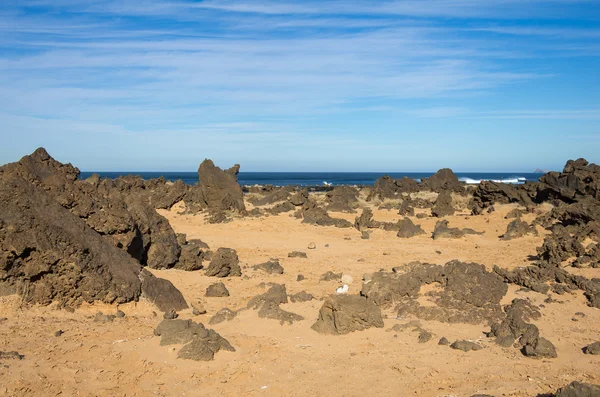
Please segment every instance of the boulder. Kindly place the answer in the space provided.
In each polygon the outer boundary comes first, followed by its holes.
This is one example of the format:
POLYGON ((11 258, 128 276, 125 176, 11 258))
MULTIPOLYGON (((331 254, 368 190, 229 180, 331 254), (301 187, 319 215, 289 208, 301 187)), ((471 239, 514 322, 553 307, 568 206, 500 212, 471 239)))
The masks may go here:
POLYGON ((464 193, 465 189, 451 169, 446 168, 438 171, 432 176, 423 180, 420 185, 421 188, 428 189, 437 192, 448 191, 452 191, 460 193, 464 193))
POLYGON ((463 229, 455 228, 449 228, 447 220, 441 220, 436 223, 433 234, 433 239, 436 240, 442 238, 460 238, 466 235, 483 235, 483 232, 478 232, 472 229, 468 228, 463 229))
POLYGON ((205 205, 209 212, 213 215, 231 211, 241 213, 245 212, 245 207, 242 189, 237 180, 237 175, 239 171, 239 165, 236 165, 230 169, 224 171, 218 167, 210 160, 206 159, 200 165, 198 170, 199 180, 199 189, 205 205))
POLYGON ((266 292, 251 299, 247 306, 250 309, 258 310, 258 316, 261 318, 274 319, 280 321, 280 324, 288 323, 291 324, 296 321, 305 320, 302 316, 284 310, 279 307, 282 304, 288 303, 287 291, 284 285, 275 284, 266 292))
POLYGON ((263 263, 253 266, 253 269, 263 271, 269 274, 282 274, 284 273, 284 269, 281 265, 278 260, 272 260, 264 263, 263 263))
POLYGON ((432 215, 436 217, 441 218, 446 217, 444 216, 454 215, 455 211, 452 204, 452 198, 449 190, 442 190, 439 194, 432 209, 432 215))
POLYGON ((404 238, 408 238, 420 235, 425 234, 420 225, 416 225, 408 218, 406 217, 398 223, 399 229, 396 237, 404 238))
POLYGON ((210 285, 207 289, 205 296, 208 297, 226 297, 230 296, 230 294, 225 285, 221 282, 210 285))
POLYGON ((588 384, 576 381, 556 391, 555 397, 600 397, 600 386, 596 385, 588 384))
POLYGON ((235 250, 228 248, 219 248, 212 256, 211 261, 207 269, 205 274, 210 277, 237 277, 241 276, 241 269, 239 265, 239 259, 235 250))
POLYGON ((535 225, 529 225, 526 221, 521 221, 519 217, 510 222, 507 227, 507 230, 501 238, 504 240, 510 240, 522 237, 528 234, 538 235, 537 229, 536 229, 535 225))
POLYGON ((335 295, 327 298, 319 312, 318 320, 313 324, 312 329, 319 333, 335 335, 343 335, 351 332, 364 330, 372 327, 383 328, 384 325, 380 308, 372 302, 361 296, 355 295, 335 295))

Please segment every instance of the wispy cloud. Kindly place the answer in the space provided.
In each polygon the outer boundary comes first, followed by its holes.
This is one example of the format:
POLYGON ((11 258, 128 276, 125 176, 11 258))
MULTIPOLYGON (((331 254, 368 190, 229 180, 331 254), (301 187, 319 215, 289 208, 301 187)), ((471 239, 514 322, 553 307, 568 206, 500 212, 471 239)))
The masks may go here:
MULTIPOLYGON (((0 122, 29 131, 51 125, 53 130, 112 133, 192 134, 207 139, 264 139, 284 145, 316 131, 315 123, 322 122, 325 136, 339 136, 345 128, 345 118, 361 113, 383 118, 404 117, 417 120, 458 118, 535 119, 595 119, 594 110, 491 112, 470 98, 493 98, 498 92, 520 86, 553 84, 562 76, 544 60, 576 56, 596 59, 600 52, 597 42, 600 27, 592 21, 584 27, 556 23, 556 16, 590 19, 596 3, 583 0, 457 0, 355 1, 149 0, 24 0, 0 5, 0 122), (536 27, 520 19, 532 16, 544 22, 536 27)), ((369 128, 391 129, 374 118, 369 128)), ((350 135, 360 135, 355 128, 350 135)))

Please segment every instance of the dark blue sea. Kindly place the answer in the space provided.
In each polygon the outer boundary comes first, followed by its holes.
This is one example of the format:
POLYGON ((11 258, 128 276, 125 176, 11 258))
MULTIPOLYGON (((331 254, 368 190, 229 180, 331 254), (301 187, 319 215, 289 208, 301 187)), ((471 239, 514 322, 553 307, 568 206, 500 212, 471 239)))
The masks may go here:
MULTIPOLYGON (((377 172, 240 172, 237 179, 241 185, 273 185, 277 186, 296 185, 304 186, 333 185, 373 185, 376 180, 385 174, 395 178, 409 177, 418 181, 434 174, 425 172, 393 172, 389 173, 377 172)), ((537 181, 542 174, 534 173, 460 173, 455 173, 461 181, 471 184, 476 184, 483 180, 491 180, 517 184, 527 181, 537 181)), ((170 181, 181 179, 186 183, 192 185, 198 182, 198 174, 194 172, 97 172, 101 177, 114 179, 120 176, 131 175, 138 175, 145 179, 157 178, 161 176, 170 181)), ((81 178, 85 179, 93 174, 93 172, 81 172, 81 178)))

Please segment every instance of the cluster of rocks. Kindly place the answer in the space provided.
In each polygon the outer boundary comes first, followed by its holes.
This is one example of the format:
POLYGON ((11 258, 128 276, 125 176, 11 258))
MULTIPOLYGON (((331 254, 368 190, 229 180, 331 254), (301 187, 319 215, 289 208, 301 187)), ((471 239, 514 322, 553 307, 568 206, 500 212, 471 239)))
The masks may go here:
POLYGON ((196 323, 191 320, 165 319, 158 325, 154 331, 154 335, 161 337, 160 346, 176 345, 185 345, 177 352, 178 358, 200 361, 209 361, 214 359, 214 355, 221 350, 235 352, 235 348, 225 339, 212 329, 208 329, 201 323, 196 323))
POLYGON ((18 293, 25 302, 47 304, 55 301, 66 306, 75 306, 83 302, 102 301, 108 303, 121 303, 137 299, 144 295, 162 310, 169 308, 180 309, 188 307, 181 294, 169 281, 156 278, 142 267, 163 268, 176 266, 181 252, 177 237, 166 220, 138 196, 128 194, 118 181, 104 181, 96 186, 90 182, 78 180, 79 171, 70 165, 61 164, 49 156, 45 150, 39 149, 17 162, 0 167, 0 290, 1 294, 18 293))

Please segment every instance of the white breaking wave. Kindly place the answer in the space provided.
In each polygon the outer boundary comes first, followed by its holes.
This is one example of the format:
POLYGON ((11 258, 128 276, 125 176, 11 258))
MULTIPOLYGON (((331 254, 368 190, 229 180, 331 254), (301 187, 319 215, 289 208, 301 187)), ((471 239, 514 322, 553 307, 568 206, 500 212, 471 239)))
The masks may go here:
POLYGON ((527 179, 523 177, 516 177, 503 179, 497 180, 499 179, 474 179, 466 177, 462 177, 458 180, 467 184, 479 184, 483 181, 489 181, 498 183, 515 184, 524 184, 527 179))

